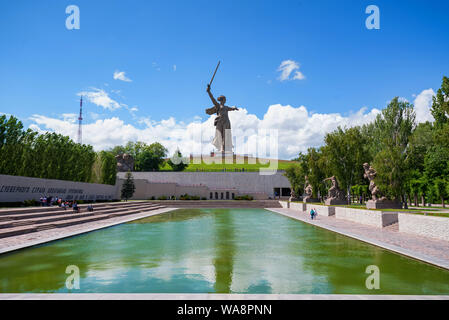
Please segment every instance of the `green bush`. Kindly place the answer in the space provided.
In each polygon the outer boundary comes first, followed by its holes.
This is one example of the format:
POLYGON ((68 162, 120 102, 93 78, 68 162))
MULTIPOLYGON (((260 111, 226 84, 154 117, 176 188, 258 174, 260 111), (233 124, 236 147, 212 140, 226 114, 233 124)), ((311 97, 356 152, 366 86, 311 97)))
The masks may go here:
POLYGON ((25 200, 23 203, 23 204, 25 207, 32 206, 36 206, 40 205, 39 201, 34 200, 36 199, 32 199, 30 200, 25 200))
POLYGON ((245 200, 250 201, 254 199, 253 196, 245 195, 241 196, 237 196, 233 199, 238 200, 245 200))
POLYGON ((185 195, 181 195, 180 198, 180 200, 200 200, 200 197, 198 196, 193 196, 186 194, 185 195))
POLYGON ((158 200, 167 200, 167 196, 161 196, 156 199, 158 200))

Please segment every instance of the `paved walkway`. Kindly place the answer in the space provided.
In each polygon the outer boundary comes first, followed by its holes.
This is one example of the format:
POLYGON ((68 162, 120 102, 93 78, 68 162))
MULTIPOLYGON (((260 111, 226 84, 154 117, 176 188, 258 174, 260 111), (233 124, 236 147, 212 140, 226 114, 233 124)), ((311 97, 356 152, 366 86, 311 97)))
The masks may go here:
POLYGON ((405 233, 400 233, 397 228, 397 224, 386 228, 381 229, 335 218, 335 216, 326 216, 318 215, 316 219, 311 220, 308 213, 285 208, 279 209, 266 209, 285 216, 327 229, 389 250, 441 267, 449 270, 449 243, 446 241, 423 237, 405 233))
POLYGON ((415 295, 376 295, 318 294, 206 294, 190 294, 186 293, 176 294, 119 294, 115 293, 105 294, 74 293, 60 294, 55 293, 47 294, 34 293, 30 294, 0 294, 0 300, 181 300, 185 301, 190 300, 449 300, 449 296, 415 295))
POLYGON ((162 208, 155 210, 134 214, 102 220, 76 225, 69 226, 62 228, 52 229, 15 236, 6 238, 0 239, 0 254, 39 244, 80 234, 108 227, 127 222, 155 215, 174 210, 177 208, 162 208))

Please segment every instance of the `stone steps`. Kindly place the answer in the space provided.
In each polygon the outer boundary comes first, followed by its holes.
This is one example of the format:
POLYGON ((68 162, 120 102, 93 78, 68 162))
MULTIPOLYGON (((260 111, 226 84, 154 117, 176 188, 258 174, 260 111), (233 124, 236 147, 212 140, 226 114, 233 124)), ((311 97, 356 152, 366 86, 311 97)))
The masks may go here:
MULTIPOLYGON (((61 211, 65 210, 59 207, 55 205, 56 206, 40 207, 36 207, 16 208, 0 209, 0 217, 7 215, 25 214, 30 213, 35 213, 44 212, 44 213, 61 211)), ((93 203, 95 208, 107 207, 118 206, 123 206, 140 203, 144 204, 149 202, 145 201, 131 201, 129 202, 107 202, 93 203)), ((79 207, 82 208, 87 208, 88 204, 80 204, 79 207)))
MULTIPOLYGON (((0 216, 0 228, 2 228, 2 224, 14 223, 12 222, 16 220, 21 221, 25 219, 34 219, 52 217, 68 215, 73 213, 73 208, 67 208, 66 210, 62 209, 56 211, 46 212, 32 213, 18 214, 6 215, 0 216)), ((100 208, 101 211, 108 210, 120 210, 128 208, 131 208, 148 205, 147 201, 146 203, 135 203, 137 204, 130 203, 125 205, 119 206, 94 206, 94 210, 96 211, 100 208)), ((87 210, 87 207, 80 207, 81 211, 87 210)))
POLYGON ((141 205, 137 206, 121 208, 116 208, 90 212, 82 213, 74 213, 73 210, 68 210, 62 213, 54 214, 50 214, 46 216, 35 218, 29 218, 27 217, 23 219, 6 221, 7 222, 0 222, 0 229, 12 227, 29 225, 38 224, 63 220, 68 220, 73 219, 80 215, 87 216, 98 214, 119 212, 124 210, 124 209, 128 210, 136 208, 136 209, 143 206, 141 205))
POLYGON ((120 210, 114 210, 114 212, 100 212, 102 211, 95 212, 75 213, 70 216, 60 217, 57 220, 49 222, 45 222, 38 224, 22 225, 4 228, 0 229, 0 238, 4 238, 14 236, 51 229, 62 228, 69 226, 109 219, 111 218, 135 214, 154 210, 165 207, 160 205, 155 205, 147 203, 147 205, 139 206, 135 208, 120 208, 120 210))

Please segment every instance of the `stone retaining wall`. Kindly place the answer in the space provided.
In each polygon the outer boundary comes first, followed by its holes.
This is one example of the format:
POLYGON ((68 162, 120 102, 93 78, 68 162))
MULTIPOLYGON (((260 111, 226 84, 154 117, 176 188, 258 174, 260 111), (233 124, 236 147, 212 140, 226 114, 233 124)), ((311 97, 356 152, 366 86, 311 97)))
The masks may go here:
POLYGON ((299 202, 290 202, 290 208, 294 210, 302 211, 306 211, 306 204, 299 202))
MULTIPOLYGON (((170 185, 168 184, 177 185, 177 189, 184 189, 191 185, 190 193, 187 191, 180 191, 182 194, 187 193, 194 195, 204 196, 210 199, 210 192, 218 192, 221 200, 221 192, 226 192, 235 193, 235 195, 250 195, 257 199, 275 199, 274 188, 290 188, 291 186, 288 180, 280 170, 274 174, 266 175, 256 172, 132 172, 135 181, 139 180, 143 180, 136 189, 137 195, 132 199, 147 199, 153 196, 164 188, 163 184, 170 185)), ((117 184, 120 186, 126 174, 124 171, 117 174, 118 180, 117 184)), ((169 196, 173 194, 172 189, 168 194, 164 194, 169 196)))
POLYGON ((286 201, 279 201, 279 205, 280 204, 282 208, 289 208, 290 206, 290 202, 286 201))
POLYGON ((115 185, 108 185, 88 183, 49 179, 32 178, 28 177, 4 175, 0 175, 0 202, 22 202, 26 200, 39 200, 40 197, 46 196, 59 197, 68 200, 111 200, 117 198, 117 189, 115 185))
POLYGON ((399 231, 402 232, 416 234, 428 237, 449 241, 449 218, 443 217, 428 216, 413 214, 399 213, 399 231))
POLYGON ((280 201, 279 202, 283 209, 284 208, 289 208, 293 210, 302 211, 306 211, 306 204, 299 202, 298 202, 280 201))
POLYGON ((386 212, 370 210, 357 209, 353 208, 339 207, 335 207, 335 214, 337 219, 341 219, 350 221, 379 228, 382 228, 391 224, 398 222, 398 213, 392 212, 386 212))
POLYGON ((337 207, 321 205, 308 204, 307 203, 305 212, 306 210, 309 214, 311 210, 314 209, 317 211, 318 215, 327 216, 331 216, 335 215, 335 208, 337 207))

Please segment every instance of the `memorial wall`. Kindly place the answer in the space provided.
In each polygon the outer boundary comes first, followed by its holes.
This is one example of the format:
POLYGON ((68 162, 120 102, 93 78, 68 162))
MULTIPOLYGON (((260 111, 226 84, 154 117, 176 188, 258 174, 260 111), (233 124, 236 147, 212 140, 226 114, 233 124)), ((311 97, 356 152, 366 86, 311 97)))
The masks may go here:
POLYGON ((27 200, 39 200, 40 197, 47 196, 57 197, 66 200, 110 200, 117 199, 118 195, 116 186, 90 183, 35 178, 16 176, 4 175, 0 175, 0 202, 21 202, 27 200))

